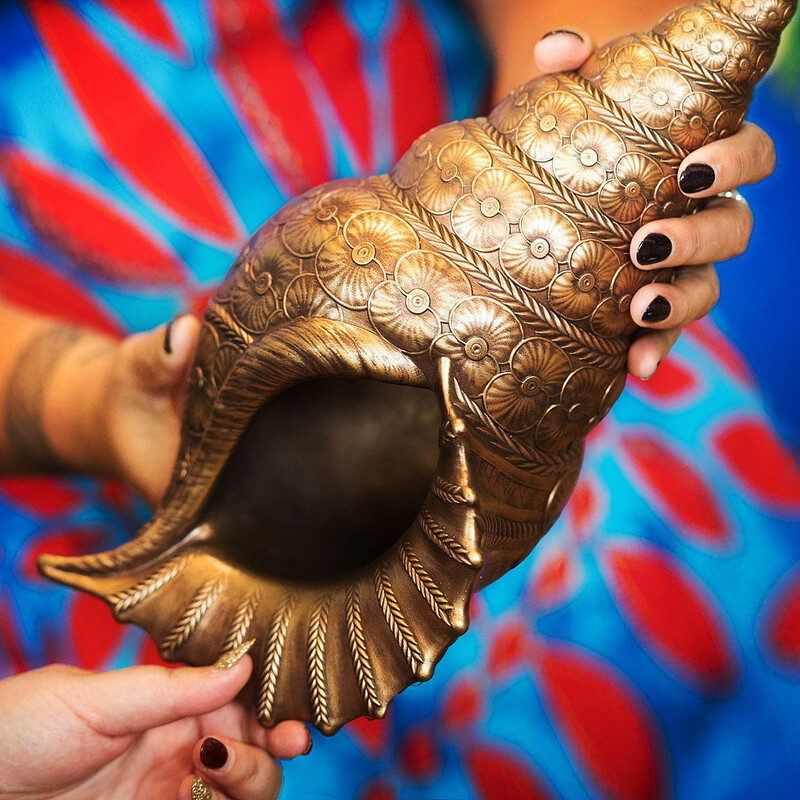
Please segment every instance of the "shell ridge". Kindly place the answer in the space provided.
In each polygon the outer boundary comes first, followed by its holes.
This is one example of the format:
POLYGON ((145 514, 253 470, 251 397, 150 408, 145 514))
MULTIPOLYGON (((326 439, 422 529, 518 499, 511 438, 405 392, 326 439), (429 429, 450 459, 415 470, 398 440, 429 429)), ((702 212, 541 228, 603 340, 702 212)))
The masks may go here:
POLYGON ((348 637, 354 666, 358 682, 364 701, 369 716, 376 717, 382 716, 383 706, 377 692, 372 664, 364 632, 358 588, 355 584, 351 584, 348 589, 346 603, 347 608, 346 613, 348 637))
POLYGON ((424 661, 424 657, 416 637, 405 617, 395 596, 391 581, 386 565, 382 563, 375 571, 374 579, 377 597, 385 619, 401 650, 412 672, 418 677, 420 668, 424 661))

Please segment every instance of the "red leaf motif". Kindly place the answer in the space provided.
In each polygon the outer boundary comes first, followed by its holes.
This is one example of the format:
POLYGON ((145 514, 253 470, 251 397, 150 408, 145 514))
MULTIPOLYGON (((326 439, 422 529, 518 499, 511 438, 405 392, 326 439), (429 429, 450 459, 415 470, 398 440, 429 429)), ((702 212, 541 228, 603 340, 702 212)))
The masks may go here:
POLYGON ((121 624, 116 621, 105 602, 93 596, 81 593, 74 596, 69 613, 71 634, 79 665, 87 669, 96 669, 106 664, 123 637, 124 632, 121 624))
POLYGON ((138 664, 160 666, 170 668, 177 668, 181 666, 181 662, 168 662, 164 661, 160 654, 157 643, 145 634, 139 653, 137 660, 138 664))
POLYGON ((176 257, 150 233, 145 232, 143 223, 124 211, 111 196, 75 176, 45 164, 19 148, 7 146, 0 154, 0 171, 13 193, 15 203, 31 224, 53 247, 65 253, 75 264, 112 283, 174 285, 182 283, 184 276, 176 257))
POLYGON ((531 767, 519 757, 507 750, 491 744, 477 744, 469 748, 466 755, 466 766, 477 795, 484 800, 549 800, 553 797, 534 774, 531 767))
POLYGON ((584 540, 590 536, 592 530, 598 528, 606 511, 607 505, 607 499, 602 488, 594 478, 588 475, 582 475, 566 506, 571 534, 578 540, 584 540))
POLYGON ((664 660, 666 668, 702 691, 717 692, 729 690, 736 679, 737 669, 729 632, 721 614, 703 586, 677 560, 660 550, 639 540, 634 546, 606 545, 603 562, 621 611, 641 637, 664 660))
POLYGON ((0 483, 0 492, 12 502, 22 507, 25 511, 48 516, 65 513, 73 508, 79 500, 80 494, 65 483, 62 479, 42 477, 16 477, 3 479, 0 483))
POLYGON ((216 65, 240 112, 246 119, 264 158, 279 169, 291 192, 297 193, 330 179, 331 175, 322 130, 306 87, 306 80, 297 70, 305 59, 300 48, 293 46, 280 29, 279 22, 269 4, 254 0, 212 0, 213 18, 220 44, 216 65))
POLYGON ((97 138, 118 167, 141 189, 192 231, 207 235, 227 245, 235 245, 242 237, 242 228, 215 175, 194 143, 186 134, 149 95, 113 52, 94 35, 77 15, 60 4, 43 0, 31 0, 29 6, 38 31, 97 138))
POLYGON ((631 463, 630 475, 632 480, 644 488, 660 511, 672 521, 678 534, 690 536, 699 545, 724 545, 730 542, 731 534, 727 520, 713 491, 703 473, 664 438, 655 432, 640 429, 636 431, 623 431, 620 435, 622 447, 631 463))
POLYGON ((771 603, 766 614, 765 633, 765 638, 769 648, 774 656, 787 667, 794 669, 800 668, 800 572, 796 572, 791 577, 787 585, 782 586, 775 601, 771 603))
POLYGON ((578 568, 575 562, 575 554, 557 550, 545 552, 535 563, 534 572, 530 587, 531 598, 537 608, 542 609, 550 609, 566 601, 572 596, 579 581, 578 568))
POLYGON ((5 300, 37 313, 80 324, 114 336, 122 335, 122 327, 80 287, 70 282, 50 268, 29 255, 0 245, 0 295, 5 300))
POLYGON ((417 782, 429 782, 438 775, 441 769, 441 757, 435 740, 427 725, 418 724, 407 731, 400 746, 398 757, 402 770, 417 782))
POLYGON ((359 800, 396 800, 397 796, 393 788, 382 780, 379 779, 367 785, 364 790, 359 796, 359 800))
POLYGON ((314 65, 336 109, 354 144, 363 169, 368 169, 372 162, 371 156, 372 152, 369 102, 363 75, 360 68, 361 45, 346 21, 338 3, 326 0, 317 4, 302 33, 302 43, 307 54, 314 65))
POLYGON ((373 720, 361 717, 347 724, 344 729, 356 738, 362 747, 373 756, 379 756, 385 751, 388 737, 387 716, 380 720, 373 720))
POLYGON ((466 727, 471 725, 481 718, 483 711, 483 703, 481 689, 477 681, 469 676, 461 675, 451 682, 442 705, 441 714, 444 728, 452 732, 461 733, 466 727))
POLYGON ((614 800, 652 800, 664 796, 666 787, 665 762, 659 732, 648 708, 632 687, 608 665, 573 646, 538 643, 534 661, 538 666, 545 696, 561 729, 603 795, 614 800))
POLYGON ((217 291, 216 287, 208 289, 204 289, 194 293, 190 300, 188 307, 188 311, 196 316, 200 319, 203 319, 207 307, 211 299, 217 291))
POLYGON ((0 652, 5 651, 6 656, 5 660, 13 673, 17 674, 27 671, 30 667, 23 649, 21 638, 17 630, 15 618, 10 606, 5 597, 0 596, 0 652))
POLYGON ((750 369, 741 355, 723 335, 710 319, 704 318, 686 327, 685 332, 689 334, 691 338, 705 350, 735 379, 743 384, 749 385, 753 383, 750 369))
POLYGON ((106 6, 149 41, 165 49, 174 56, 179 58, 185 55, 185 50, 172 24, 157 0, 137 0, 133 2, 126 0, 101 0, 106 6))
POLYGON ((791 512, 800 511, 800 471, 789 452, 762 420, 754 418, 739 418, 728 421, 714 431, 711 441, 721 458, 737 477, 746 491, 758 501, 769 507, 791 512))
POLYGON ((700 388, 700 382, 691 365, 675 354, 671 354, 663 360, 653 376, 649 380, 645 381, 638 379, 629 380, 627 385, 636 393, 655 406, 667 406, 672 407, 686 404, 693 399, 698 399, 700 388))
POLYGON ((22 569, 29 579, 42 581, 42 577, 38 571, 37 564, 39 557, 44 554, 48 554, 71 557, 99 550, 104 539, 102 531, 88 528, 71 528, 44 535, 35 539, 25 553, 22 569))
POLYGON ((494 635, 488 649, 487 662, 487 670, 489 675, 496 678, 519 667, 523 664, 528 651, 530 641, 527 628, 521 621, 505 622, 494 635))
POLYGON ((393 105, 392 119, 394 124, 395 157, 399 158, 419 136, 445 121, 444 101, 441 90, 444 80, 429 34, 421 20, 414 4, 405 1, 398 9, 396 26, 388 43, 388 62, 387 69, 393 105), (415 113, 407 112, 412 107, 415 113))

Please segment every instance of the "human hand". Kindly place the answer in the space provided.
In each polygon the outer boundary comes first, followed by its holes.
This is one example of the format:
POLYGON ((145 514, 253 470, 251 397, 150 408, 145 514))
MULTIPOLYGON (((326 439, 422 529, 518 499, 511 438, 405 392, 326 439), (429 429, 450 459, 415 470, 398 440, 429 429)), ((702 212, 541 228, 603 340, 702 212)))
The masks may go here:
POLYGON ((116 346, 108 370, 101 417, 103 422, 101 435, 106 438, 112 472, 134 486, 151 505, 155 505, 167 487, 179 446, 181 416, 187 393, 189 371, 196 348, 201 323, 189 313, 170 323, 148 332, 129 336, 116 346))
POLYGON ((0 681, 0 706, 3 710, 3 724, 0 728, 0 800, 154 800, 190 800, 193 774, 201 776, 210 788, 212 800, 266 800, 277 797, 281 782, 281 768, 276 760, 296 757, 310 748, 309 734, 300 722, 284 722, 267 731, 234 699, 247 681, 253 665, 249 657, 242 658, 229 669, 143 666, 99 674, 64 666, 50 666, 0 681))
MULTIPOLYGON (((677 340, 685 326, 709 313, 719 298, 719 279, 711 260, 723 260, 743 254, 754 226, 752 216, 746 202, 730 197, 716 197, 743 185, 758 182, 772 173, 775 165, 775 153, 772 141, 764 131, 748 122, 736 133, 728 138, 705 145, 687 156, 679 170, 679 184, 685 195, 695 198, 711 198, 703 210, 691 216, 659 220, 645 224, 632 238, 629 255, 635 265, 648 270, 677 267, 672 283, 655 283, 644 286, 633 297, 629 310, 634 322, 642 328, 628 351, 628 371, 639 378, 649 378, 677 340)), ((587 34, 563 30, 547 35, 535 46, 534 55, 538 69, 543 72, 575 70, 592 54, 594 46, 587 34)))

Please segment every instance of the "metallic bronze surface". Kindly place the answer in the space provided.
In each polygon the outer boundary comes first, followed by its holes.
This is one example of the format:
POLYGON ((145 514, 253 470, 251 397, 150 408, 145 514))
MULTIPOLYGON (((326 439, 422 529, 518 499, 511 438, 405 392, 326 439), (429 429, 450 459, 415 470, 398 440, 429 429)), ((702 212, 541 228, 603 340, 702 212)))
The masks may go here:
POLYGON ((145 627, 167 658, 208 665, 253 637, 254 676, 248 689, 255 713, 265 726, 289 718, 309 721, 328 734, 359 715, 382 716, 393 697, 414 681, 426 680, 450 644, 467 628, 470 595, 523 560, 561 512, 579 473, 583 438, 607 412, 624 387, 626 352, 635 329, 628 312, 632 294, 656 275, 634 268, 627 255, 631 236, 646 220, 689 213, 697 205, 679 192, 675 171, 690 150, 736 131, 796 4, 787 0, 709 0, 671 12, 652 32, 619 39, 602 48, 576 73, 542 76, 513 91, 488 117, 443 125, 420 138, 389 175, 326 184, 289 203, 253 236, 207 309, 194 369, 180 452, 170 487, 158 512, 133 541, 113 551, 80 558, 43 557, 42 570, 56 580, 106 598, 118 619, 145 627))

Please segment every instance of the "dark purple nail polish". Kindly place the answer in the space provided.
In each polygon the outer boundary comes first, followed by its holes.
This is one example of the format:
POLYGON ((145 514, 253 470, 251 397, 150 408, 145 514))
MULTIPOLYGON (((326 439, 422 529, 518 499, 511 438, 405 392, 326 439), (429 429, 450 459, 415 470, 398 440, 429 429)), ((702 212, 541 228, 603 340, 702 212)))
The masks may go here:
POLYGON ((220 741, 213 737, 208 737, 203 741, 200 751, 200 760, 205 767, 216 770, 221 768, 226 764, 228 757, 228 751, 225 745, 220 741))
POLYGON ((687 166, 680 175, 679 180, 680 190, 686 194, 693 194, 710 188, 716 180, 716 175, 714 170, 710 165, 699 163, 695 163, 687 166))
POLYGON ((671 240, 666 235, 658 233, 651 233, 646 236, 639 245, 636 252, 636 257, 639 264, 644 265, 651 265, 662 261, 669 257, 673 249, 671 240))
POLYGON ((571 35, 583 41, 583 37, 578 33, 572 30, 566 29, 555 29, 544 34, 541 38, 544 39, 557 34, 564 34, 571 35))
POLYGON ((172 328, 173 324, 175 320, 173 318, 167 325, 165 331, 163 343, 163 347, 164 351, 168 354, 172 354, 171 338, 172 328))
POLYGON ((642 321, 646 323, 657 323, 665 321, 669 316, 671 312, 671 305, 665 297, 658 295, 649 304, 642 316, 642 321))

